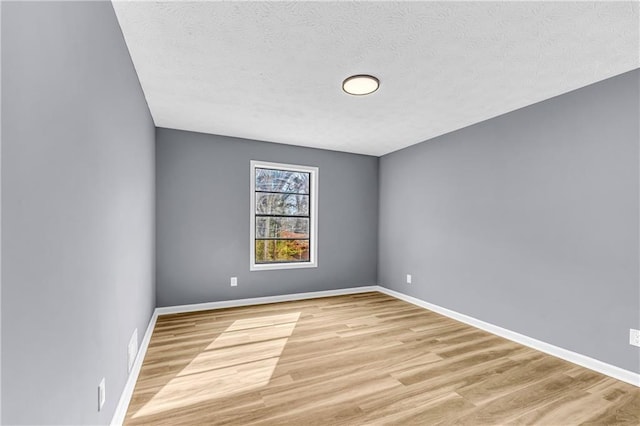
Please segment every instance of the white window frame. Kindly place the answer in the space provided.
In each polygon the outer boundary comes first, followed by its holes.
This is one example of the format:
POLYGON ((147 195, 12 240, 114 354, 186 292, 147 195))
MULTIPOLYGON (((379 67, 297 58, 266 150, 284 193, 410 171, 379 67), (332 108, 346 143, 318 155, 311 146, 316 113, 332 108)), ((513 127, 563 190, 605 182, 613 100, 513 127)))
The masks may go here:
POLYGON ((250 265, 250 271, 276 270, 287 269, 313 268, 317 267, 318 252, 317 248, 318 234, 318 191, 319 171, 318 167, 269 162, 255 160, 251 160, 250 163, 250 265), (275 263, 255 263, 255 256, 255 170, 258 168, 271 169, 310 173, 310 214, 309 245, 310 255, 309 262, 275 263))

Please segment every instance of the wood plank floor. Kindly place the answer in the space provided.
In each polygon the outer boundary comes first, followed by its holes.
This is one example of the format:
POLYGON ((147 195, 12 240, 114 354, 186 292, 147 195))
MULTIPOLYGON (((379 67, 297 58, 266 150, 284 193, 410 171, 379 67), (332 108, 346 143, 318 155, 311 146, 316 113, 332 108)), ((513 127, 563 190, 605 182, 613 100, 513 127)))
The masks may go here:
POLYGON ((591 425, 640 424, 640 389, 630 385, 504 339, 380 293, 361 294, 291 302, 159 316, 127 414, 125 424, 236 424, 349 425, 372 424, 492 424, 591 425))

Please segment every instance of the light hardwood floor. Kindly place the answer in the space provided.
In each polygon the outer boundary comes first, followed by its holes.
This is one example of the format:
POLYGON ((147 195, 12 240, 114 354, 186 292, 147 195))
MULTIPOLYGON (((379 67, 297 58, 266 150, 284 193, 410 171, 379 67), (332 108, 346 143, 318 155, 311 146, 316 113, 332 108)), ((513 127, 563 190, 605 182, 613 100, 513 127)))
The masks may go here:
POLYGON ((601 425, 640 424, 640 389, 633 386, 512 342, 380 293, 376 292, 283 303, 159 316, 125 420, 125 424, 283 424, 306 425, 415 424, 530 424, 553 425, 593 424, 601 425))

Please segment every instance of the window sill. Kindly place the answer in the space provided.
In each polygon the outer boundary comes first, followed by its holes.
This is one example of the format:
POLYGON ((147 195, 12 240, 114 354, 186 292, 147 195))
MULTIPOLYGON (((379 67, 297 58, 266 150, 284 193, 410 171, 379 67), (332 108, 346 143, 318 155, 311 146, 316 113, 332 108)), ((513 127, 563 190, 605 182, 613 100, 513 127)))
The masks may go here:
POLYGON ((317 263, 315 262, 303 263, 283 263, 261 264, 250 264, 250 271, 280 270, 289 269, 294 269, 313 268, 317 267, 317 263))

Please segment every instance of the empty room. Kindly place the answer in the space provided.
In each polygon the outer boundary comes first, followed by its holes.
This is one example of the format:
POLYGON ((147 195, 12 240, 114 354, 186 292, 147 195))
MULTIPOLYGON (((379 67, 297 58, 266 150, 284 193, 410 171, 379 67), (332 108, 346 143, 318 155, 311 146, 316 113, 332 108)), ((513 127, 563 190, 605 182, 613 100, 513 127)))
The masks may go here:
POLYGON ((0 2, 1 87, 0 139, 0 423, 4 425, 640 425, 640 2, 470 1, 4 1, 0 2))

